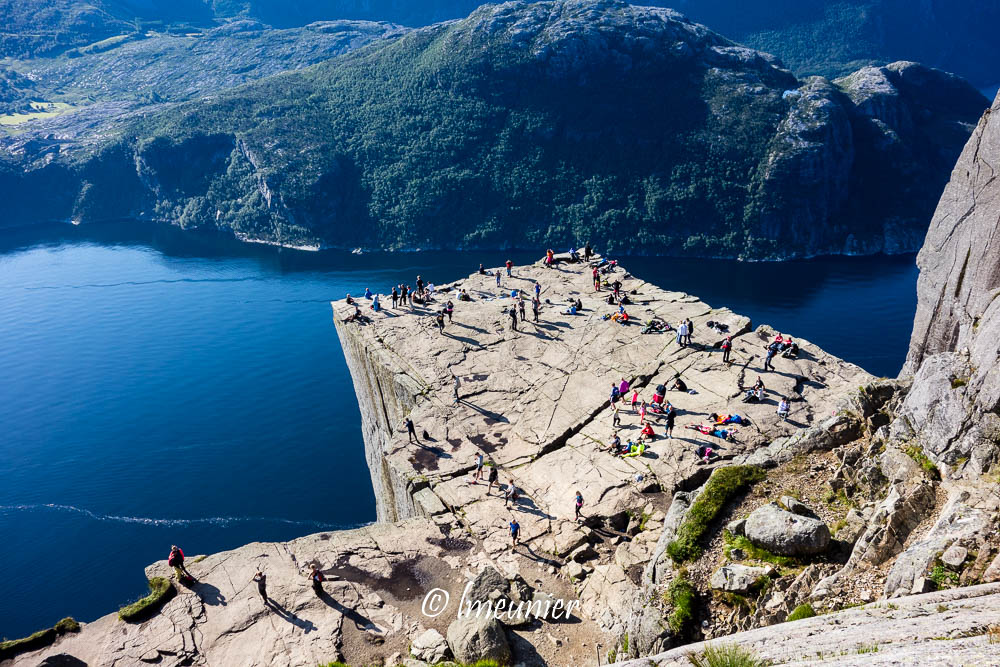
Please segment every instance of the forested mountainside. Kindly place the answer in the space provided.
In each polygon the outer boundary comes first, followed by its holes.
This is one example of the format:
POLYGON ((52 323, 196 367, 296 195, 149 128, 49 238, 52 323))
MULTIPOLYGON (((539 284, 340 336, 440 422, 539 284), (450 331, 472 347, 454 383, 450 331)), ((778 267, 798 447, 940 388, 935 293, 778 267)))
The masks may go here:
MULTIPOLYGON (((1000 76, 993 65, 1000 57, 1000 42, 995 37, 996 26, 1000 25, 1000 0, 927 0, 919 3, 906 0, 650 0, 633 4, 674 8, 734 40, 779 56, 796 75, 842 76, 865 65, 882 65, 899 60, 915 61, 963 76, 981 88, 1000 84, 1000 76)), ((147 30, 184 32, 232 19, 253 19, 278 28, 300 27, 315 21, 342 20, 386 21, 414 27, 465 17, 484 2, 473 0, 0 0, 0 14, 6 26, 0 36, 0 55, 20 58, 51 54, 147 30)))
POLYGON ((614 250, 773 258, 825 253, 916 250, 951 166, 987 101, 968 84, 953 76, 908 62, 861 70, 844 79, 796 78, 771 56, 748 49, 670 10, 577 0, 485 6, 464 20, 413 31, 307 68, 185 103, 114 118, 79 141, 65 141, 67 134, 32 132, 6 137, 0 189, 11 203, 8 222, 135 217, 232 230, 239 238, 291 245, 403 248, 569 244, 586 239, 614 250))

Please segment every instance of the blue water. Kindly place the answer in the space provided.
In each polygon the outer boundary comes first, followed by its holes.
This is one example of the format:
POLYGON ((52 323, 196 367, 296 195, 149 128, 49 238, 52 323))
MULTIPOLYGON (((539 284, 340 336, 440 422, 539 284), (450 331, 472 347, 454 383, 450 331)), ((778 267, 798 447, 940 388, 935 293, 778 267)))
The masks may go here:
MULTIPOLYGON (((423 277, 441 283, 469 274, 481 262, 498 266, 509 254, 516 263, 534 259, 538 253, 433 253, 353 256, 342 253, 302 253, 185 234, 174 229, 131 224, 2 231, 0 239, 0 554, 0 636, 19 637, 68 616, 90 621, 143 594, 145 564, 164 557, 173 542, 191 554, 216 552, 252 541, 284 540, 312 532, 361 525, 374 520, 374 502, 363 454, 357 405, 332 322, 329 299, 423 277)), ((837 258, 778 264, 644 258, 624 260, 635 274, 674 289, 685 290, 812 341, 880 375, 894 375, 902 364, 914 311, 916 270, 911 257, 837 258)))

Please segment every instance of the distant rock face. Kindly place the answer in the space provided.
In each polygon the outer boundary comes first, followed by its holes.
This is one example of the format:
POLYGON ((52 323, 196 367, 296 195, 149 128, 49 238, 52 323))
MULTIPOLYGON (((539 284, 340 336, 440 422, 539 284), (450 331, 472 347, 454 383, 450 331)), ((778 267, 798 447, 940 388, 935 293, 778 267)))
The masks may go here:
POLYGON ((830 531, 823 521, 809 517, 797 515, 783 509, 775 503, 771 503, 754 511, 746 520, 745 529, 746 537, 756 545, 777 554, 786 555, 807 555, 820 553, 828 547, 830 542, 830 531))
POLYGON ((996 437, 1000 430, 1000 366, 997 362, 1000 341, 1000 225, 1000 95, 980 121, 960 157, 934 215, 923 248, 919 254, 918 306, 906 364, 902 374, 914 376, 913 388, 904 403, 903 418, 892 425, 896 439, 921 438, 925 454, 939 466, 960 466, 952 474, 979 476, 997 460, 1000 450, 996 437))

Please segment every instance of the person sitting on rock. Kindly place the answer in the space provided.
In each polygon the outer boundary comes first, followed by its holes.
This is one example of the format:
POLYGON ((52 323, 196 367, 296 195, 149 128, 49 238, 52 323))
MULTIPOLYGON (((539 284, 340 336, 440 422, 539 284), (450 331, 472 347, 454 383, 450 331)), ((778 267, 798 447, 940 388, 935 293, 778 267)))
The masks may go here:
POLYGON ((483 263, 480 263, 478 273, 481 275, 486 275, 486 271, 483 263))
POLYGON ((714 459, 718 458, 718 456, 712 448, 707 445, 701 445, 696 450, 696 456, 704 463, 708 463, 714 459))
POLYGON ((776 411, 779 418, 783 420, 787 420, 790 412, 790 405, 786 398, 782 397, 779 403, 778 409, 776 411))
POLYGON ((346 303, 349 305, 354 305, 355 301, 349 293, 346 296, 346 303))
POLYGON ((675 391, 687 392, 688 388, 686 384, 679 375, 675 380, 673 384, 671 385, 670 390, 675 391))
POLYGON ((467 293, 466 289, 463 288, 458 298, 460 302, 461 301, 469 302, 472 301, 471 296, 467 293))
POLYGON ((641 430, 639 438, 640 442, 647 441, 655 439, 655 433, 650 423, 646 423, 642 430, 641 430))
POLYGON ((790 341, 785 350, 781 354, 783 358, 789 358, 793 359, 797 357, 799 353, 799 348, 798 344, 790 341))

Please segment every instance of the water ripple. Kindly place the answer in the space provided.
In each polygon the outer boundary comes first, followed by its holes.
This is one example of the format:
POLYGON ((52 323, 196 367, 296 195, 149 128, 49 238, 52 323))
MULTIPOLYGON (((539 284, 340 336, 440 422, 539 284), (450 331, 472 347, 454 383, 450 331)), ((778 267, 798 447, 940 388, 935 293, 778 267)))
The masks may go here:
POLYGON ((19 505, 0 505, 0 511, 5 513, 39 511, 51 511, 80 514, 96 521, 136 524, 163 527, 183 527, 199 525, 209 525, 224 527, 235 524, 257 522, 301 526, 322 530, 341 530, 358 528, 369 524, 344 525, 312 520, 297 520, 269 517, 216 517, 185 519, 165 519, 101 514, 71 505, 53 504, 21 504, 19 505))

